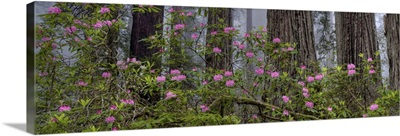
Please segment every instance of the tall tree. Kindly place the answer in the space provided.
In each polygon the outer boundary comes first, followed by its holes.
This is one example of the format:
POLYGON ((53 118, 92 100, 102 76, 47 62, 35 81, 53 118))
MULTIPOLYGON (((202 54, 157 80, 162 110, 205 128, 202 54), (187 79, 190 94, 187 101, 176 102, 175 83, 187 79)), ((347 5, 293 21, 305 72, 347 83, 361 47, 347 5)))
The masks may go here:
POLYGON ((388 14, 384 17, 385 33, 387 41, 387 48, 389 63, 389 88, 392 89, 399 90, 400 88, 400 37, 400 15, 398 14, 388 14))
MULTIPOLYGON (((282 43, 283 42, 296 43, 296 48, 299 52, 298 54, 291 57, 291 61, 297 61, 301 65, 309 65, 312 63, 317 61, 316 53, 314 45, 314 38, 313 17, 311 11, 306 11, 284 10, 267 10, 267 21, 268 19, 267 27, 270 34, 270 39, 276 38, 280 38, 282 43)), ((292 74, 294 73, 294 68, 288 71, 292 74)), ((313 68, 311 69, 317 70, 317 68, 313 68)))
MULTIPOLYGON (((161 10, 157 12, 147 12, 143 13, 139 12, 133 12, 132 15, 133 20, 132 23, 131 37, 130 48, 130 55, 131 57, 135 57, 139 59, 148 59, 152 58, 151 56, 159 50, 155 49, 150 49, 148 48, 150 45, 143 41, 141 41, 142 39, 147 38, 151 35, 155 34, 156 31, 158 31, 162 30, 162 27, 156 27, 156 25, 163 23, 163 20, 164 10, 161 10)), ((163 6, 158 6, 159 9, 164 9, 163 6)), ((157 62, 156 66, 161 63, 162 62, 157 62)))
MULTIPOLYGON (((232 69, 231 65, 232 61, 232 57, 230 53, 231 51, 230 45, 232 41, 232 39, 221 39, 223 40, 222 45, 213 45, 211 44, 211 46, 215 46, 219 47, 224 55, 221 57, 217 57, 216 55, 212 54, 206 55, 206 67, 229 70, 232 69)), ((209 8, 208 11, 208 20, 207 24, 210 25, 222 24, 228 27, 232 26, 233 21, 232 16, 232 9, 228 8, 209 8)), ((219 30, 215 28, 209 28, 206 32, 210 33, 214 31, 222 31, 224 30, 219 30)), ((210 36, 207 36, 207 41, 206 39, 207 44, 208 44, 212 43, 211 40, 210 36)))
MULTIPOLYGON (((161 60, 160 58, 152 57, 154 53, 155 53, 160 50, 156 49, 150 49, 148 48, 152 45, 141 40, 155 34, 157 30, 158 31, 162 30, 162 27, 155 27, 159 24, 163 23, 164 7, 160 6, 158 8, 163 10, 161 10, 157 12, 144 12, 146 13, 138 12, 132 12, 132 26, 131 35, 130 48, 130 52, 129 56, 131 57, 135 57, 140 60, 144 60, 143 59, 155 62, 155 67, 157 68, 161 67, 161 60), (157 60, 149 60, 155 58, 157 60)), ((144 94, 143 92, 139 92, 140 97, 147 100, 149 102, 153 104, 155 104, 159 99, 161 94, 157 93, 153 93, 151 96, 148 92, 148 94, 144 94)))
MULTIPOLYGON (((335 12, 335 25, 336 29, 337 45, 337 59, 338 65, 344 65, 352 63, 356 65, 356 67, 360 67, 362 60, 368 58, 372 58, 376 60, 380 60, 379 55, 375 55, 376 52, 379 51, 379 47, 377 39, 375 23, 375 15, 372 13, 357 13, 339 12, 335 12), (363 58, 359 57, 360 53, 364 54, 363 58)), ((367 106, 376 99, 377 95, 376 88, 380 83, 373 85, 369 85, 365 88, 360 86, 355 91, 363 96, 363 103, 364 109, 367 109, 367 106)), ((354 81, 361 82, 361 78, 354 77, 354 81)), ((378 63, 374 68, 379 71, 380 64, 378 63)), ((362 70, 357 72, 363 72, 363 68, 362 70)), ((364 84, 369 84, 368 82, 364 84)), ((364 85, 363 83, 359 85, 364 85)))

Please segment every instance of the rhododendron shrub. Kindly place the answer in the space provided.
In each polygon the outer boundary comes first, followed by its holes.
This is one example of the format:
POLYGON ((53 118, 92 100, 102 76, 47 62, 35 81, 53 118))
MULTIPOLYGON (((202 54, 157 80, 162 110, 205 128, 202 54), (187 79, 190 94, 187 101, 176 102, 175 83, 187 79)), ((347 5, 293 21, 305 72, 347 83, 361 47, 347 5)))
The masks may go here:
MULTIPOLYGON (((152 45, 148 48, 161 50, 148 59, 140 59, 117 56, 121 47, 118 33, 125 25, 121 18, 124 9, 123 5, 93 4, 72 4, 83 8, 86 15, 75 15, 75 10, 65 3, 58 3, 49 10, 48 14, 43 15, 44 22, 36 26, 36 92, 36 106, 37 112, 36 125, 37 133, 87 132, 152 128, 178 127, 290 121, 386 116, 399 114, 399 91, 387 89, 377 74, 382 73, 376 64, 379 60, 359 56, 365 62, 357 65, 351 64, 330 68, 310 69, 296 63, 288 63, 291 55, 297 54, 297 43, 284 43, 278 38, 269 39, 267 30, 263 28, 242 34, 234 27, 221 24, 194 23, 199 25, 194 26, 188 22, 198 17, 212 16, 206 8, 198 8, 197 12, 174 8, 168 9, 166 22, 155 27, 164 26, 163 30, 142 40, 152 45), (207 64, 206 55, 213 55, 220 60, 222 55, 232 55, 233 60, 226 69, 201 65, 207 64), (370 92, 375 92, 380 95, 372 100, 366 101, 364 95, 370 92), (375 90, 356 91, 361 87, 366 87, 373 83, 379 87, 375 90), (240 39, 227 45, 223 39, 240 39), (256 69, 248 69, 243 64, 253 64, 256 69), (202 62, 193 62, 192 57, 202 58, 202 62), (161 62, 161 67, 154 67, 154 61, 161 62), (223 46, 229 46, 233 49, 225 52, 223 46), (208 38, 207 44, 201 41, 202 36, 208 38), (204 32, 211 27, 216 31, 204 32), (62 53, 69 52, 73 55, 66 56, 62 53), (355 82, 354 78, 363 79, 355 82)), ((133 8, 132 12, 158 12, 163 9, 148 5, 140 5, 133 8)), ((315 63, 306 66, 319 65, 315 63)))

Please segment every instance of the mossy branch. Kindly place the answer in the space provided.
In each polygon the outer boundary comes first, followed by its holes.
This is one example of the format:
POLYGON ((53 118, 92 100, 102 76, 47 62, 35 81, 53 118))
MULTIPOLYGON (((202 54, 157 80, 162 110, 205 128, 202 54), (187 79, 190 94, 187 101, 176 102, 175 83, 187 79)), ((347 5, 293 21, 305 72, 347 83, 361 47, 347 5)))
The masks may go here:
MULTIPOLYGON (((213 108, 221 103, 225 100, 225 101, 230 100, 237 103, 238 104, 243 104, 252 105, 268 109, 282 110, 282 109, 276 106, 269 104, 258 101, 252 99, 241 97, 225 96, 221 96, 212 102, 209 107, 212 108, 213 108)), ((308 115, 300 113, 295 113, 297 112, 290 111, 290 114, 293 115, 299 116, 315 120, 319 120, 319 118, 311 115, 308 115)))

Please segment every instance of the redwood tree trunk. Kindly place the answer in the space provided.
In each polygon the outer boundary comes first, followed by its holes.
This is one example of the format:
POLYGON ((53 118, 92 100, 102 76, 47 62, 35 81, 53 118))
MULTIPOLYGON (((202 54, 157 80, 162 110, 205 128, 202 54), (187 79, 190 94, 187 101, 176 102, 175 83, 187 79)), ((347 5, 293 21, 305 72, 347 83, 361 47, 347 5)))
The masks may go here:
MULTIPOLYGON (((297 61, 299 65, 304 65, 308 66, 317 60, 314 44, 314 38, 313 17, 311 11, 304 11, 282 10, 268 10, 267 15, 268 24, 267 25, 268 31, 270 34, 270 39, 276 38, 280 38, 282 42, 288 42, 297 44, 296 48, 299 52, 291 57, 291 62, 297 61)), ((291 70, 287 72, 294 74, 294 68, 290 68, 291 70)), ((312 69, 317 70, 314 66, 312 69)))
MULTIPOLYGON (((150 59, 154 53, 155 53, 160 50, 156 49, 149 49, 147 48, 151 45, 139 40, 145 39, 143 38, 148 38, 148 36, 155 34, 156 31, 162 30, 162 27, 156 29, 156 25, 162 23, 163 21, 163 12, 164 7, 157 7, 161 9, 163 9, 156 13, 154 12, 149 12, 141 13, 137 12, 132 14, 133 21, 132 24, 130 48, 130 57, 135 57, 140 60, 146 58, 150 59)), ((157 64, 161 64, 158 61, 155 66, 159 66, 157 64)))
MULTIPOLYGON (((211 40, 210 36, 207 36, 207 41, 206 39, 207 44, 208 44, 213 47, 218 47, 223 51, 220 53, 225 54, 221 56, 223 57, 217 57, 216 55, 212 54, 206 55, 206 67, 210 67, 212 68, 230 70, 232 69, 231 64, 232 58, 230 53, 232 49, 231 49, 229 45, 231 44, 232 39, 224 39, 222 43, 224 44, 220 45, 216 45, 210 42, 211 40)), ((222 19, 224 20, 222 24, 226 25, 227 26, 232 26, 233 21, 232 18, 232 9, 228 8, 216 8, 218 9, 210 10, 208 12, 208 20, 207 24, 210 25, 221 24, 218 19, 222 19)), ((214 28, 209 28, 206 32, 210 33, 213 31, 218 31, 219 33, 223 31, 224 30, 218 30, 214 28)))
MULTIPOLYGON (((372 13, 356 13, 336 12, 335 14, 337 43, 337 59, 338 65, 344 65, 352 63, 356 65, 359 69, 363 59, 372 58, 375 60, 380 60, 379 55, 375 56, 375 52, 379 50, 379 47, 376 34, 375 19, 375 15, 372 13), (363 58, 359 57, 360 52, 364 54, 363 58)), ((365 88, 363 82, 360 87, 356 88, 356 93, 360 94, 364 99, 362 103, 366 111, 368 105, 374 101, 377 96, 376 87, 380 85, 380 81, 376 84, 366 83, 364 84, 369 84, 365 88)), ((361 82, 361 77, 353 77, 355 82, 361 82)), ((374 66, 377 71, 379 71, 380 64, 379 63, 374 66)), ((361 71, 356 72, 363 72, 363 68, 361 71)))
MULTIPOLYGON (((161 67, 161 59, 153 57, 152 58, 153 54, 160 50, 156 49, 149 49, 150 44, 139 40, 146 38, 147 38, 151 35, 154 35, 156 31, 162 30, 162 27, 158 28, 157 29, 156 25, 163 23, 163 17, 164 13, 163 12, 164 7, 157 7, 161 9, 163 9, 157 12, 147 12, 143 13, 135 12, 137 13, 132 13, 132 26, 131 35, 130 48, 130 52, 129 56, 131 57, 135 57, 139 60, 143 61, 144 60, 148 60, 152 62, 155 62, 155 66, 153 67, 157 68, 161 67)), ((154 104, 158 101, 161 95, 162 94, 156 93, 151 94, 153 95, 147 94, 142 93, 144 92, 139 92, 140 97, 148 101, 149 103, 154 104)))
POLYGON ((385 33, 387 41, 387 50, 389 62, 389 87, 390 89, 399 90, 400 88, 400 15, 398 14, 387 14, 385 17, 385 33))

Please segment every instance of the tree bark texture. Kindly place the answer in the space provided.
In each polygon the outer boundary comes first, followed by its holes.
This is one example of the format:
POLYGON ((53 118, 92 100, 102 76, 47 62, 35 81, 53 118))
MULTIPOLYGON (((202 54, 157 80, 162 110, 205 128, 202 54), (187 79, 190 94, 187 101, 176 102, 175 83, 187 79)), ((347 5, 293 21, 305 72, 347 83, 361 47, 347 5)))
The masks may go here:
MULTIPOLYGON (((283 10, 268 10, 267 15, 268 24, 267 25, 268 31, 270 34, 270 39, 279 38, 281 39, 281 42, 285 42, 294 43, 297 45, 296 48, 298 50, 298 54, 292 55, 290 63, 297 61, 299 65, 303 65, 308 66, 313 63, 317 61, 316 53, 314 45, 314 38, 313 17, 311 11, 305 11, 283 10)), ((290 68, 292 69, 287 72, 294 74, 294 68, 290 68)), ((318 69, 315 67, 309 67, 316 71, 318 69)))
MULTIPOLYGON (((336 26, 337 46, 337 59, 338 65, 346 65, 351 63, 355 65, 360 68, 363 59, 372 58, 375 60, 380 60, 380 56, 375 54, 375 52, 379 51, 379 45, 377 39, 376 29, 375 24, 375 15, 372 13, 358 13, 336 12, 335 15, 336 26), (360 53, 364 54, 363 58, 359 57, 360 53)), ((362 83, 361 77, 354 77, 354 82, 360 82, 360 86, 355 90, 357 94, 361 94, 364 100, 363 100, 362 104, 366 110, 369 105, 377 98, 377 88, 380 84, 380 82, 376 83, 378 84, 362 83), (363 86, 366 85, 366 87, 363 86)), ((375 70, 380 70, 380 63, 377 63, 374 67, 375 70)), ((361 73, 365 70, 361 69, 361 71, 356 72, 361 73)))
MULTIPOLYGON (((228 38, 223 40, 222 45, 215 45, 211 43, 210 42, 211 38, 209 34, 206 40, 207 44, 211 46, 212 48, 217 47, 219 47, 222 51, 221 53, 223 54, 222 57, 217 57, 217 55, 213 54, 207 54, 206 57, 206 68, 212 68, 230 70, 232 69, 231 65, 232 61, 232 57, 231 50, 232 50, 229 45, 231 45, 232 39, 228 39, 228 38)), ((219 20, 222 19, 224 20, 222 24, 227 26, 228 27, 232 26, 233 21, 232 16, 232 9, 228 8, 218 8, 216 9, 208 10, 208 19, 207 24, 210 25, 220 24, 219 20)), ((208 28, 207 32, 210 33, 214 31, 222 32, 223 30, 224 29, 221 30, 213 28, 208 28)))
MULTIPOLYGON (((154 53, 158 52, 160 50, 158 49, 149 49, 150 45, 150 44, 140 40, 147 38, 151 35, 154 35, 156 31, 158 31, 162 30, 162 27, 157 28, 156 25, 163 23, 163 17, 164 13, 163 12, 164 7, 157 7, 161 9, 163 9, 157 12, 147 12, 143 13, 135 12, 137 13, 132 13, 132 28, 131 32, 130 51, 129 56, 131 57, 135 57, 139 60, 148 60, 156 63, 154 67, 161 67, 161 59, 159 58, 152 57, 154 53)), ((140 97, 148 101, 149 103, 154 104, 159 100, 161 94, 157 93, 152 94, 154 95, 144 94, 143 92, 139 92, 140 97)))
MULTIPOLYGON (((267 27, 269 35, 269 38, 271 41, 275 38, 280 38, 282 43, 287 43, 296 44, 296 49, 299 53, 291 55, 289 59, 278 58, 278 60, 272 62, 276 70, 282 72, 287 72, 293 76, 296 74, 296 68, 302 65, 306 66, 313 71, 317 71, 319 66, 314 63, 317 61, 315 46, 314 43, 314 38, 313 17, 311 11, 280 10, 267 10, 267 21, 268 19, 267 27), (297 62, 297 64, 294 63, 297 62)), ((288 95, 289 91, 293 86, 288 85, 286 86, 277 86, 273 91, 279 93, 279 95, 271 96, 265 92, 262 97, 263 101, 270 101, 267 99, 270 99, 274 105, 281 105, 280 102, 282 95, 288 95)), ((274 86, 274 82, 269 82, 270 86, 274 86)))
MULTIPOLYGON (((147 48, 151 45, 139 40, 145 39, 143 38, 148 38, 148 36, 155 34, 156 31, 158 31, 162 30, 162 27, 158 28, 155 26, 162 23, 163 21, 164 10, 161 10, 156 13, 157 12, 147 12, 143 13, 135 12, 137 13, 132 13, 133 21, 132 19, 132 24, 130 48, 130 57, 135 57, 140 60, 143 59, 151 59, 153 54, 159 51, 158 49, 149 49, 147 48)), ((158 60, 156 65, 156 66, 158 66, 157 64, 161 64, 158 60)), ((164 9, 163 7, 159 7, 157 8, 164 9)))
POLYGON ((396 90, 400 90, 400 15, 398 14, 387 14, 384 19, 385 24, 385 33, 387 41, 387 50, 389 62, 389 88, 392 89, 396 90))

